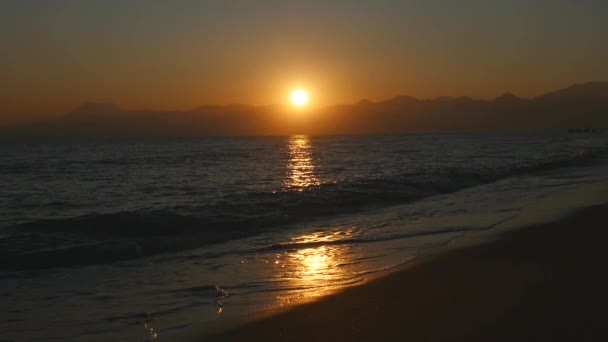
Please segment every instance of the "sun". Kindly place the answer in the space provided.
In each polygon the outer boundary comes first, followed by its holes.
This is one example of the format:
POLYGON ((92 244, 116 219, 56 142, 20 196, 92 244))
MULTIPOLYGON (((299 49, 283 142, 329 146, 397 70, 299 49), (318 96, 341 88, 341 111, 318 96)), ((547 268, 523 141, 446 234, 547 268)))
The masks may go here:
POLYGON ((307 91, 302 89, 296 89, 291 92, 291 101, 293 105, 297 107, 301 107, 305 106, 308 102, 309 100, 309 96, 307 91))

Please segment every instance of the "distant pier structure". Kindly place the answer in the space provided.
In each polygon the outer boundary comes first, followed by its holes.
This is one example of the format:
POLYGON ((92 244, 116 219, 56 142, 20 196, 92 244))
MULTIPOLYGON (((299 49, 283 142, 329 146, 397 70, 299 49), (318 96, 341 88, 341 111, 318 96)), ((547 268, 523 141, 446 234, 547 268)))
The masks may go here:
POLYGON ((572 128, 567 130, 570 133, 584 133, 603 134, 608 134, 608 128, 572 128))

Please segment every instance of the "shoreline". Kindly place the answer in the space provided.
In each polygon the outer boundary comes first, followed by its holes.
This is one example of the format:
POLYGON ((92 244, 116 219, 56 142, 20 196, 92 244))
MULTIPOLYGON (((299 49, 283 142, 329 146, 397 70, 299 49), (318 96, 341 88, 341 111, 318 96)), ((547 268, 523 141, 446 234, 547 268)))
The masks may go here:
POLYGON ((603 313, 608 296, 603 293, 608 283, 604 276, 603 266, 608 259, 608 253, 603 244, 607 237, 604 211, 608 209, 608 204, 581 209, 557 221, 532 225, 518 230, 502 232, 499 238, 492 242, 452 249, 438 255, 429 255, 406 265, 403 269, 312 303, 302 305, 215 335, 207 336, 203 340, 356 340, 477 340, 588 339, 599 340, 608 336, 603 328, 603 313))

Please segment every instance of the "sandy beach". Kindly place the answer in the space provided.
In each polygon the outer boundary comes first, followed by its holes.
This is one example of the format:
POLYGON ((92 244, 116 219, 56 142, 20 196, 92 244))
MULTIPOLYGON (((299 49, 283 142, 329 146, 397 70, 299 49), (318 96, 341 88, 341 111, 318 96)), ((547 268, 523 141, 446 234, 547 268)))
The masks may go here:
POLYGON ((348 289, 336 295, 240 327, 207 339, 212 341, 275 340, 295 341, 400 340, 418 341, 575 340, 606 341, 608 332, 605 328, 608 277, 605 266, 608 256, 605 212, 608 206, 597 206, 582 210, 559 221, 537 225, 504 234, 496 242, 452 251, 416 262, 400 271, 358 287, 348 289))

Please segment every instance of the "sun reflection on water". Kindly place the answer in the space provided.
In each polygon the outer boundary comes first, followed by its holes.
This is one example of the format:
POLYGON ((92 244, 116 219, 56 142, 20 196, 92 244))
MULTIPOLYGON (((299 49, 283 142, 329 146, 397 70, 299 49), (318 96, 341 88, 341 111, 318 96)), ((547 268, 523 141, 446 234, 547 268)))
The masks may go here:
POLYGON ((286 166, 287 167, 286 176, 284 187, 288 189, 294 189, 300 191, 302 191, 311 186, 315 186, 321 184, 315 175, 315 167, 313 163, 312 148, 309 137, 305 135, 296 135, 289 138, 289 159, 286 166))
MULTIPOLYGON (((354 228, 351 228, 300 235, 291 239, 290 243, 297 247, 284 253, 279 253, 274 256, 275 260, 270 260, 275 268, 277 278, 288 282, 285 293, 277 296, 278 306, 286 306, 296 303, 301 303, 310 301, 333 292, 353 281, 354 276, 346 265, 350 264, 348 250, 348 245, 334 242, 347 238, 354 233, 354 228)), ((310 137, 305 135, 294 135, 289 138, 288 145, 289 157, 286 164, 286 175, 283 185, 286 190, 304 191, 311 187, 321 185, 314 162, 310 137)))
POLYGON ((294 275, 298 278, 302 279, 303 278, 309 282, 321 280, 325 278, 329 275, 328 272, 333 265, 333 262, 335 251, 326 246, 321 246, 323 247, 303 249, 292 255, 294 262, 297 266, 294 275))
POLYGON ((346 265, 350 264, 349 246, 345 244, 332 244, 332 242, 344 238, 345 232, 335 232, 317 233, 302 235, 292 239, 293 243, 305 245, 311 244, 314 246, 291 250, 276 257, 277 266, 278 276, 283 279, 288 280, 290 290, 284 295, 277 296, 278 306, 284 306, 311 301, 334 292, 351 283, 356 276, 346 265))

